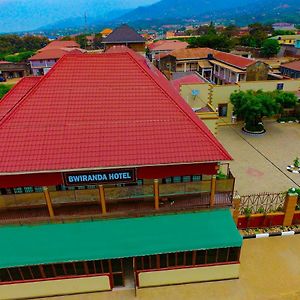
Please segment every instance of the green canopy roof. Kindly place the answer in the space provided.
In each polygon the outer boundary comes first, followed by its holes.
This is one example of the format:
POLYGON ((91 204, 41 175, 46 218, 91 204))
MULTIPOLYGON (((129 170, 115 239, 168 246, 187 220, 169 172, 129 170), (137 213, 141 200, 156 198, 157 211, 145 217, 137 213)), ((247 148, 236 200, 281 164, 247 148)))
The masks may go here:
POLYGON ((19 266, 78 261, 83 261, 131 257, 184 251, 232 247, 241 247, 242 239, 235 225, 228 209, 221 209, 190 213, 186 213, 143 217, 137 218, 104 220, 63 224, 51 224, 31 226, 12 226, 0 228, 0 268, 19 266))

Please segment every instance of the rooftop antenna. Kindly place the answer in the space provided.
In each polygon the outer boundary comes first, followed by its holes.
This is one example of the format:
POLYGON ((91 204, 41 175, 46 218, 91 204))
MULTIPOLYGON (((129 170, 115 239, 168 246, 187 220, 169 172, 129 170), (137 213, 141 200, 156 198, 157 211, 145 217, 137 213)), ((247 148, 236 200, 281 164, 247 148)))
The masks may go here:
MULTIPOLYGON (((85 29, 85 34, 89 33, 88 32, 87 19, 87 14, 85 11, 84 15, 85 29)), ((85 49, 87 49, 87 39, 85 36, 85 49)))

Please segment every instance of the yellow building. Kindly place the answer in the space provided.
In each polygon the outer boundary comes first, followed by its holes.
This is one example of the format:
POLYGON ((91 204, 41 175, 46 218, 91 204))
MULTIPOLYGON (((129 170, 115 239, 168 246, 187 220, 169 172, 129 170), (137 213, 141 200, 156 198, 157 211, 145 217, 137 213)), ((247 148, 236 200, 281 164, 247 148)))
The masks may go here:
POLYGON ((295 45, 297 40, 300 40, 300 35, 281 35, 273 37, 269 38, 271 39, 276 39, 279 43, 281 45, 295 45))
MULTIPOLYGON (((276 80, 256 81, 240 82, 239 84, 223 85, 214 85, 207 83, 185 84, 181 84, 180 89, 180 94, 186 101, 196 112, 209 104, 218 114, 218 120, 215 121, 219 124, 218 125, 235 123, 235 119, 233 116, 233 106, 230 102, 230 96, 233 92, 238 91, 256 90, 271 91, 278 89, 288 92, 298 92, 300 89, 300 79, 296 80, 276 80)), ((207 125, 213 133, 216 133, 216 127, 211 124, 207 125)), ((198 113, 197 115, 207 123, 198 113)), ((210 123, 213 121, 210 118, 210 123)))
POLYGON ((113 30, 109 28, 106 28, 104 29, 100 32, 103 38, 107 37, 110 33, 112 33, 113 30))

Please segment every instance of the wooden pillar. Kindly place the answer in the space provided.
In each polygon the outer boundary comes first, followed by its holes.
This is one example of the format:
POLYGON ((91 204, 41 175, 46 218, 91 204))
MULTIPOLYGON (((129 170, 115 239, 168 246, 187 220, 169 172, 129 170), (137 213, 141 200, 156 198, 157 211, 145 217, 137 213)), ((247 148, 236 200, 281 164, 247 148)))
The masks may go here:
POLYGON ((299 195, 295 194, 288 193, 285 200, 284 206, 284 210, 285 214, 284 217, 283 226, 288 226, 292 225, 293 217, 294 217, 295 209, 297 204, 298 196, 299 195))
POLYGON ((159 183, 158 179, 154 179, 153 190, 154 188, 154 192, 155 208, 157 210, 159 210, 159 183))
POLYGON ((240 197, 241 196, 237 195, 233 198, 233 218, 236 225, 238 222, 238 218, 240 214, 239 209, 240 211, 240 201, 241 203, 240 197))
POLYGON ((50 194, 48 188, 49 187, 43 187, 44 196, 45 198, 48 209, 49 214, 50 218, 54 218, 54 212, 51 199, 50 194))
POLYGON ((213 207, 215 203, 215 198, 216 182, 216 175, 213 175, 211 181, 211 186, 210 201, 210 207, 213 207))
POLYGON ((99 189, 100 201, 102 214, 106 214, 107 212, 106 207, 105 196, 104 187, 103 185, 99 185, 98 187, 99 189))

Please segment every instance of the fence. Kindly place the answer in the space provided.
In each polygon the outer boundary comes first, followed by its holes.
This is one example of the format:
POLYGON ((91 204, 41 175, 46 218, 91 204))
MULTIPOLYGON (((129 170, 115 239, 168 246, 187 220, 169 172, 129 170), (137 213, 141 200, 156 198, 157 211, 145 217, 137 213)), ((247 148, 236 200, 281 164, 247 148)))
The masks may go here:
POLYGON ((253 228, 268 227, 281 225, 285 226, 289 226, 293 224, 300 224, 300 212, 299 207, 297 204, 299 200, 297 194, 293 194, 284 192, 282 193, 266 193, 240 196, 235 193, 233 202, 234 206, 233 217, 239 229, 253 228))
POLYGON ((283 209, 284 204, 286 196, 286 192, 281 192, 283 193, 265 193, 255 194, 240 196, 240 214, 251 213, 269 213, 271 212, 282 211, 283 209))

